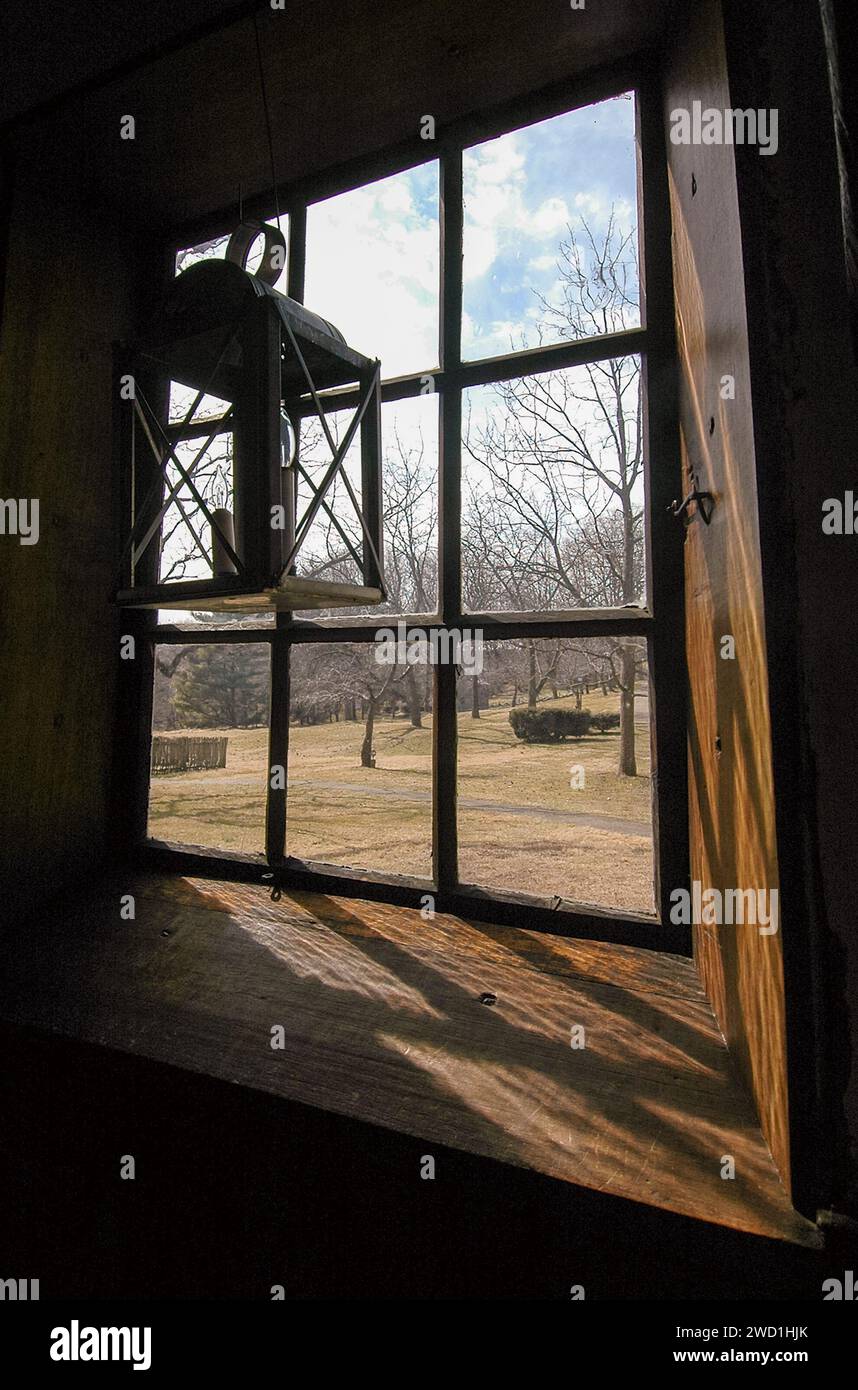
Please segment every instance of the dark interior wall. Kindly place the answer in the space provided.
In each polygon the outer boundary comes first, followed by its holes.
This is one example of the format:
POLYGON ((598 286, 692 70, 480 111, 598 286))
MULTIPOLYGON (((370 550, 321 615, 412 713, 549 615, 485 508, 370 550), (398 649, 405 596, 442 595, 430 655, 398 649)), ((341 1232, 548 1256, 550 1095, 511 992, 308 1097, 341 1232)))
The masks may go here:
POLYGON ((183 0, 180 6, 172 0, 147 0, 144 7, 136 0, 72 0, 58 5, 55 0, 29 0, 26 5, 6 5, 0 17, 0 51, 4 58, 4 72, 0 90, 0 121, 12 119, 58 97, 105 72, 122 67, 145 54, 179 41, 181 34, 219 22, 224 14, 250 8, 236 0, 183 0))
MULTIPOLYGON (((433 141, 419 138, 422 117, 431 114, 440 130, 454 120, 527 95, 552 83, 568 83, 658 43, 669 0, 612 0, 573 11, 567 0, 430 0, 290 0, 283 11, 262 2, 255 6, 277 181, 284 185, 407 143, 412 162, 433 158, 433 141)), ((221 226, 236 221, 240 194, 247 206, 261 196, 270 212, 272 179, 254 21, 250 14, 68 103, 65 135, 83 178, 95 193, 137 217, 153 231, 183 227, 188 236, 201 235, 213 217, 221 226), (119 122, 126 113, 136 118, 135 140, 118 139, 119 122)))
MULTIPOLYGON (((716 496, 710 525, 694 514, 686 532, 686 635, 689 678, 689 759, 691 878, 705 889, 779 890, 766 657, 765 623, 756 492, 754 438, 742 253, 733 146, 668 143, 672 220, 683 477, 675 482, 684 497, 695 486, 716 496), (736 658, 722 658, 722 638, 733 637, 736 658)), ((764 1133, 786 1186, 790 1169, 781 934, 761 934, 755 924, 695 925, 695 956, 716 1015, 759 1114, 764 1133)), ((707 0, 696 7, 665 63, 665 120, 675 108, 690 110, 694 101, 723 111, 729 103, 719 0, 707 0)))
POLYGON ((4 913, 32 905, 100 864, 106 843, 113 738, 118 617, 109 600, 115 572, 111 422, 111 343, 130 328, 134 243, 99 210, 80 204, 75 195, 72 170, 62 171, 62 127, 43 126, 20 141, 16 154, 0 342, 0 497, 39 499, 39 540, 23 546, 15 536, 0 536, 0 762, 3 792, 0 802, 0 876, 4 913))
POLYGON ((767 628, 782 897, 791 1088, 806 1140, 794 1134, 794 1153, 807 1175, 807 1200, 858 1210, 858 927, 855 910, 856 789, 858 778, 855 702, 858 688, 858 613, 855 606, 857 536, 822 534, 822 503, 857 488, 855 429, 858 376, 850 323, 832 110, 820 13, 813 0, 728 0, 725 27, 732 104, 779 109, 779 154, 761 158, 752 149, 736 149, 747 301, 767 628))

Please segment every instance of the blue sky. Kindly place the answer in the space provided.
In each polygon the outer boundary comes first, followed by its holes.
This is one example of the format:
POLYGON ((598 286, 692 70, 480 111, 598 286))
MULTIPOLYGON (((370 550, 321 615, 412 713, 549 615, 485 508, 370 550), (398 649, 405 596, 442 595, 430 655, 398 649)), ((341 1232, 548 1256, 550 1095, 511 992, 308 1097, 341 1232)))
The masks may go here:
MULTIPOLYGON (((626 233, 636 225, 636 172, 633 100, 625 96, 544 121, 466 151, 464 160, 465 226, 463 350, 465 357, 489 356, 539 342, 538 324, 544 317, 537 294, 559 303, 558 250, 570 224, 577 232, 584 217, 596 236, 605 231, 613 207, 618 226, 626 233)), ((548 332, 543 341, 556 340, 557 332, 548 332)))

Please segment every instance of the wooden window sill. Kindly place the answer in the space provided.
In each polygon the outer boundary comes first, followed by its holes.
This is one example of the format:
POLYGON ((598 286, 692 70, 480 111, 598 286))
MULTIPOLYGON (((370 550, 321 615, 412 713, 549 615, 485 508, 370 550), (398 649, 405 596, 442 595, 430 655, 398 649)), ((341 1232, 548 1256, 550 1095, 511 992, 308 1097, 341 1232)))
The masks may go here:
POLYGON ((791 1208, 746 1095, 733 1075, 728 1054, 691 960, 632 947, 571 940, 443 916, 425 922, 413 908, 285 890, 277 904, 261 886, 142 873, 67 903, 53 924, 32 923, 4 963, 0 1011, 5 1018, 116 1048, 538 1172, 559 1180, 749 1233, 814 1246, 822 1243, 816 1228, 791 1208), (135 894, 136 920, 120 920, 119 901, 122 893, 135 894), (721 1158, 734 1156, 736 1179, 721 1179, 721 1158), (584 1026, 586 1047, 571 1047, 573 1026, 584 1026), (283 1049, 271 1048, 271 1028, 284 1028, 283 1049))

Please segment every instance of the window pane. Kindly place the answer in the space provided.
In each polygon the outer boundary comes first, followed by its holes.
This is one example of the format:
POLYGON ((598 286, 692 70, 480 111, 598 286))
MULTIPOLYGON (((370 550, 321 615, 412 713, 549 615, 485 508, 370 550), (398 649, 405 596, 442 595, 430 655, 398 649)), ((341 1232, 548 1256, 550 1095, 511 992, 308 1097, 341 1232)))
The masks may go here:
POLYGON ((147 834, 153 838, 223 850, 257 853, 264 852, 267 782, 269 692, 269 652, 267 644, 157 645, 153 714, 153 750, 147 834))
POLYGON ((308 207, 305 301, 308 308, 336 325, 350 346, 369 357, 379 357, 384 378, 437 366, 438 350, 439 221, 438 216, 438 164, 429 163, 308 207))
POLYGON ((637 260, 637 168, 633 96, 625 95, 526 127, 464 151, 463 356, 468 359, 492 356, 523 348, 622 330, 640 323, 637 260))
POLYGON ((198 394, 196 391, 180 383, 174 381, 170 383, 169 402, 169 424, 195 423, 206 420, 214 421, 224 415, 230 403, 222 398, 206 393, 194 408, 193 413, 189 414, 198 394))
POLYGON ((224 259, 229 237, 223 236, 203 242, 191 247, 181 248, 176 252, 175 267, 175 272, 177 275, 200 260, 224 259))
POLYGON ((431 727, 432 673, 430 665, 395 666, 379 662, 377 645, 333 643, 294 646, 291 651, 291 689, 286 848, 289 855, 336 865, 425 877, 431 875, 432 811, 431 727))
POLYGON ((644 604, 646 591, 642 389, 639 357, 631 356, 471 389, 463 394, 462 552, 465 604, 470 611, 529 612, 644 604))
POLYGON ((391 614, 403 613, 430 614, 436 612, 438 588, 438 396, 428 395, 382 405, 384 536, 384 568, 388 602, 373 611, 391 614))
MULTIPOLYGON (((353 616, 361 614, 434 613, 437 603, 437 525, 438 397, 432 394, 382 405, 383 500, 384 514, 384 569, 388 602, 369 608, 338 608, 306 610, 300 616, 353 616)), ((327 509, 320 509, 298 556, 298 573, 345 583, 363 583, 361 569, 350 554, 345 540, 362 554, 363 540, 360 524, 341 480, 336 478, 326 498, 327 509)), ((311 417, 302 422, 300 462, 315 485, 322 477, 332 455, 317 418, 311 417)), ((357 498, 361 496, 359 435, 346 456, 347 473, 357 498)), ((336 441, 341 438, 352 416, 345 411, 329 413, 326 418, 336 441)), ((300 480, 298 518, 302 515, 311 497, 308 481, 300 480)))
POLYGON ((458 753, 459 878, 465 883, 642 912, 653 912, 653 853, 649 737, 649 693, 645 644, 638 638, 560 639, 493 642, 483 649, 482 672, 463 673, 459 678, 458 753))

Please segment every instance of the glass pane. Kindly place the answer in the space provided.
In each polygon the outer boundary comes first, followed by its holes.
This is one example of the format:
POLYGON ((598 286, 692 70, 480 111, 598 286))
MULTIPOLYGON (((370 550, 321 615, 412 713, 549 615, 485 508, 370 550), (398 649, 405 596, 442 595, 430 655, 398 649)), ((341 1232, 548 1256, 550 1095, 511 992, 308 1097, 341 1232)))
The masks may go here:
MULTIPOLYGON (((362 572, 353 553, 362 554, 362 532, 357 513, 342 477, 337 475, 333 479, 316 513, 296 558, 296 571, 299 576, 346 584, 362 584, 362 572)), ((332 451, 320 420, 316 415, 301 420, 298 459, 297 520, 299 528, 312 503, 314 490, 320 486, 332 460, 332 451)), ((360 434, 359 430, 345 456, 344 469, 353 493, 359 504, 361 499, 361 467, 360 434)), ((325 421, 336 446, 340 445, 352 421, 353 411, 326 411, 325 421)), ((330 612, 349 611, 333 608, 329 610, 306 610, 307 615, 318 617, 330 612)))
POLYGON ((462 552, 464 600, 469 611, 535 612, 644 604, 646 591, 643 417, 640 358, 631 356, 466 390, 463 401, 462 552))
POLYGON ((432 814, 432 668, 428 665, 395 666, 378 660, 383 649, 371 643, 298 645, 292 648, 286 852, 291 856, 342 866, 424 877, 431 876, 432 814))
POLYGON ((169 609, 158 609, 158 625, 162 627, 179 628, 192 634, 201 630, 226 632, 240 630, 274 627, 276 620, 275 609, 267 609, 251 613, 242 612, 233 614, 222 612, 209 612, 201 610, 169 609))
POLYGON ((157 645, 153 713, 153 747, 147 834, 152 838, 222 850, 264 853, 267 784, 269 693, 269 650, 267 644, 213 644, 180 646, 157 645))
POLYGON ((637 638, 524 640, 485 644, 480 673, 462 674, 459 679, 458 750, 459 878, 465 883, 648 913, 654 910, 648 678, 645 643, 637 638))
MULTIPOLYGON (((218 540, 213 551, 212 529, 189 487, 182 479, 174 463, 168 462, 168 491, 176 487, 175 495, 162 520, 159 582, 165 584, 213 577, 213 556, 218 569, 232 565, 218 540)), ((179 441, 176 446, 177 456, 210 510, 230 538, 229 528, 234 522, 233 434, 225 430, 204 448, 205 440, 179 441)), ((192 629, 201 625, 229 629, 273 625, 275 618, 273 610, 233 615, 184 610, 160 609, 159 623, 192 629)))
POLYGON ((431 614, 436 611, 438 596, 438 396, 428 395, 384 404, 382 410, 384 535, 384 569, 388 601, 373 611, 390 614, 431 614))
MULTIPOLYGON (((364 614, 434 613, 437 603, 437 535, 438 397, 432 394, 382 405, 383 502, 384 510, 384 562, 387 602, 376 606, 304 610, 300 616, 352 616, 364 614)), ((336 479, 325 499, 328 509, 320 509, 299 554, 298 573, 335 581, 362 584, 362 572, 347 548, 346 539, 361 555, 364 544, 360 525, 341 480, 336 479)), ((320 480, 332 456, 317 418, 311 417, 301 423, 301 464, 315 483, 320 480)), ((347 473, 357 498, 361 496, 359 435, 347 454, 347 473)), ((326 417, 335 439, 339 441, 351 418, 351 412, 333 412, 326 417)), ((309 484, 302 478, 299 491, 299 518, 310 499, 309 484)))
POLYGON ((214 395, 208 394, 203 395, 191 414, 189 413, 197 397, 196 391, 174 381, 170 383, 169 404, 169 424, 194 423, 205 420, 213 420, 221 417, 229 407, 229 402, 214 395))
MULTIPOLYGON (((162 520, 159 580, 162 584, 212 577, 213 538, 211 527, 191 489, 172 459, 167 462, 167 492, 173 496, 162 520)), ((175 451, 178 459, 211 513, 234 510, 233 471, 233 437, 230 431, 216 436, 207 446, 204 440, 178 442, 175 451)))
POLYGON ((637 246, 637 167, 633 97, 627 94, 517 130, 464 152, 463 354, 466 360, 634 327, 640 323, 637 246))
POLYGON ((336 325, 350 346, 369 357, 379 357, 385 378, 436 366, 438 354, 439 225, 438 165, 434 161, 308 207, 305 294, 306 307, 336 325))

